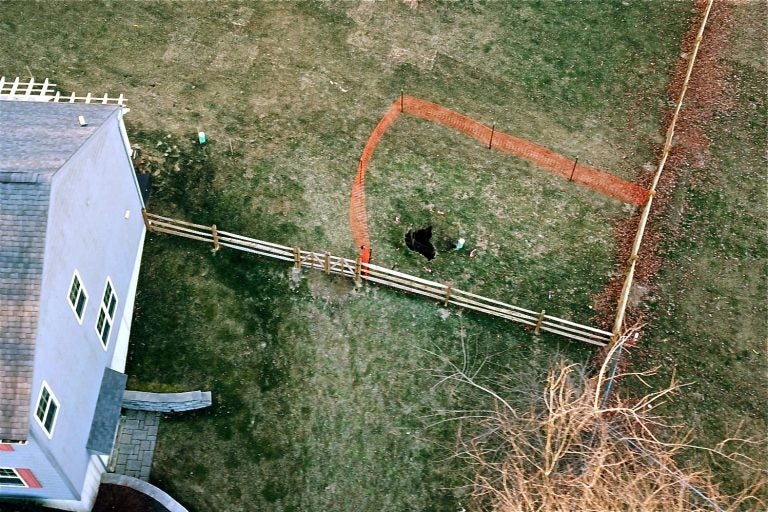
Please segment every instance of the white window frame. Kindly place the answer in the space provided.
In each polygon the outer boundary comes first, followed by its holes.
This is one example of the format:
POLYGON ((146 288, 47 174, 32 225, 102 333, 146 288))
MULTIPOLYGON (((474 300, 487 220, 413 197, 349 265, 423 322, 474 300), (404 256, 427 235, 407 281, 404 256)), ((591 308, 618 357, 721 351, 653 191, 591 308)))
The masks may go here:
POLYGON ((18 479, 20 483, 20 485, 0 483, 0 487, 26 488, 30 487, 23 478, 19 474, 16 468, 8 467, 0 467, 0 471, 11 471, 14 475, 4 475, 5 478, 12 478, 14 477, 18 479))
POLYGON ((107 351, 109 339, 112 333, 119 300, 110 277, 107 277, 101 302, 94 328, 101 343, 104 350, 107 351), (110 312, 109 304, 105 304, 105 298, 108 289, 112 290, 109 299, 110 304, 113 297, 114 299, 114 304, 110 312), (106 340, 103 337, 104 325, 109 325, 109 331, 106 340), (99 324, 103 313, 104 315, 104 322, 100 331, 99 324))
POLYGON ((78 323, 82 325, 88 300, 88 294, 84 287, 83 280, 76 268, 66 292, 67 301, 76 317, 78 323), (77 297, 73 305, 71 297, 70 297, 75 280, 76 278, 80 286, 77 297), (79 302, 79 298, 82 294, 84 298, 81 314, 78 314, 76 306, 79 302))
POLYGON ((52 439, 58 417, 61 409, 58 399, 56 398, 46 380, 44 380, 41 385, 38 397, 35 403, 34 415, 37 422, 48 438, 52 439), (44 413, 42 419, 38 416, 38 412, 44 391, 47 391, 49 396, 49 400, 45 407, 44 413), (54 403, 56 407, 54 414, 53 420, 51 424, 50 431, 45 427, 45 421, 48 417, 51 403, 54 403))

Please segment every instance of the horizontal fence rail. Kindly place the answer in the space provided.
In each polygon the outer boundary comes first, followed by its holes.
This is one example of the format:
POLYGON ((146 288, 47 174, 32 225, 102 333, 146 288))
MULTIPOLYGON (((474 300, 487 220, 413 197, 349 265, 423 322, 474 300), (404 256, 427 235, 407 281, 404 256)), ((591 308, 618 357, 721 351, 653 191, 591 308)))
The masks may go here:
POLYGON ((327 252, 312 252, 255 239, 218 229, 216 225, 201 225, 148 213, 144 210, 143 215, 148 231, 173 235, 209 243, 216 250, 225 247, 292 263, 295 268, 312 268, 326 273, 347 276, 358 281, 367 281, 429 298, 441 302, 446 306, 450 304, 501 318, 533 327, 537 335, 543 331, 560 335, 572 339, 600 346, 606 346, 612 337, 610 332, 581 324, 517 306, 461 290, 445 284, 428 280, 369 263, 331 255, 327 252))
POLYGON ((685 96, 689 86, 699 49, 701 45, 711 10, 714 4, 714 0, 709 0, 706 6, 693 48, 690 55, 686 72, 676 105, 672 119, 668 127, 665 141, 661 156, 650 189, 650 193, 642 211, 640 219, 633 243, 625 274, 625 278, 619 299, 613 327, 612 344, 618 343, 621 335, 625 328, 624 323, 635 274, 639 259, 639 254, 659 182, 672 148, 675 131, 680 112, 683 108, 685 96))

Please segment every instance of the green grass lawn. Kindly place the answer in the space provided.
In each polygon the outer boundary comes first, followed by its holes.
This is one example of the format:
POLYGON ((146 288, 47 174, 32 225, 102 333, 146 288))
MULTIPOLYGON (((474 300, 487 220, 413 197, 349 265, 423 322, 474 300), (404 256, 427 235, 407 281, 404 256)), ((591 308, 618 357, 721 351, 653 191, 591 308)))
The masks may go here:
MULTIPOLYGON (((132 110, 126 119, 132 142, 141 144, 155 178, 153 211, 284 244, 349 256, 355 253, 347 218, 349 191, 360 153, 372 128, 401 90, 425 98, 631 180, 653 157, 653 143, 660 141, 660 113, 665 104, 664 86, 692 9, 690 2, 425 2, 418 11, 393 2, 117 3, 4 3, 0 24, 0 68, 5 76, 49 77, 66 91, 125 93, 132 110), (205 130, 211 142, 203 149, 193 144, 197 130, 205 130)), ((192 510, 455 511, 465 504, 471 473, 453 457, 456 424, 431 425, 435 411, 462 405, 462 390, 437 384, 427 370, 441 364, 428 350, 460 362, 465 351, 473 365, 487 360, 478 378, 487 383, 500 373, 542 368, 555 352, 581 362, 591 357, 590 349, 551 336, 535 337, 514 324, 458 311, 375 286, 355 289, 349 281, 306 271, 296 284, 288 266, 224 250, 214 256, 205 245, 151 234, 147 239, 129 362, 130 386, 146 389, 211 389, 215 404, 210 410, 163 420, 151 478, 192 510)), ((590 298, 616 270, 610 221, 630 213, 625 207, 435 125, 403 116, 381 142, 369 171, 369 207, 376 262, 419 274, 425 262, 404 249, 405 229, 434 223, 439 241, 462 235, 480 251, 472 261, 464 253, 444 254, 432 263, 434 279, 550 313, 588 323, 590 298)))
MULTIPOLYGON (((547 354, 558 349, 559 339, 539 340, 520 335, 519 330, 484 317, 454 313, 443 319, 439 306, 368 286, 356 292, 350 281, 311 272, 293 292, 286 267, 224 252, 212 258, 195 244, 152 241, 147 274, 155 276, 158 286, 143 290, 141 303, 149 308, 138 310, 134 365, 140 365, 143 374, 164 382, 179 382, 214 390, 215 408, 194 416, 164 420, 153 475, 157 483, 201 510, 214 510, 226 503, 227 508, 247 510, 257 506, 273 510, 449 510, 459 505, 462 495, 455 492, 471 476, 451 459, 453 425, 427 428, 436 410, 453 408, 458 399, 444 388, 432 389, 436 382, 425 370, 441 365, 427 350, 457 358, 463 337, 473 349, 473 361, 494 355, 483 375, 488 379, 505 366, 542 364, 547 354), (177 258, 166 257, 176 249, 187 253, 182 274, 177 258), (173 332, 173 337, 159 338, 148 331, 173 332), (182 287, 175 287, 178 274, 189 276, 182 287), (164 304, 155 313, 151 304, 164 304)), ((587 350, 563 347, 573 357, 587 358, 587 350)), ((152 387, 154 383, 145 379, 140 385, 152 387)))
POLYGON ((398 119, 379 145, 366 177, 366 190, 372 243, 376 262, 405 272, 440 281, 471 292, 498 298, 534 310, 546 309, 551 314, 591 324, 590 296, 600 290, 612 269, 613 232, 610 220, 623 214, 623 205, 547 173, 531 165, 506 155, 493 152, 458 133, 405 116, 398 119), (433 241, 439 256, 431 262, 405 247, 403 241, 406 230, 433 226, 433 241), (449 247, 461 236, 467 241, 463 251, 451 251, 449 247), (467 255, 475 249, 475 258, 467 255))

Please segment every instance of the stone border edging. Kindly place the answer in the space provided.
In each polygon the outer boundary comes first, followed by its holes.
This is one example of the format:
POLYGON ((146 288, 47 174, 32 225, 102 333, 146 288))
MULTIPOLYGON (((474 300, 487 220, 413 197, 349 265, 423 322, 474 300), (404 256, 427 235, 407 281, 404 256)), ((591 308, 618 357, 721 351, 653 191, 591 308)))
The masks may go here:
POLYGON ((169 495, 157 487, 149 483, 133 477, 111 473, 104 473, 101 479, 101 483, 127 487, 139 492, 153 499, 163 506, 170 512, 190 512, 169 495))
POLYGON ((123 395, 122 407, 128 409, 171 413, 195 410, 211 406, 212 404, 211 392, 194 391, 178 393, 157 393, 126 390, 123 395))

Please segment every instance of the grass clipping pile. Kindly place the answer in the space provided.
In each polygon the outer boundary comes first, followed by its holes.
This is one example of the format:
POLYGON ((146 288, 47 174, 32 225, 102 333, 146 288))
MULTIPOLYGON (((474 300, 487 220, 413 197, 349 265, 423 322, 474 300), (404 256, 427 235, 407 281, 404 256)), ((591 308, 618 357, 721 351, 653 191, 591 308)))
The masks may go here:
POLYGON ((734 497, 721 492, 709 471, 693 470, 677 462, 686 450, 697 449, 753 467, 760 465, 738 452, 750 440, 729 439, 712 449, 691 446, 689 436, 678 426, 670 425, 653 413, 654 407, 672 396, 680 387, 673 382, 667 389, 630 401, 613 398, 611 404, 604 404, 600 391, 606 385, 605 366, 597 377, 587 377, 582 366, 556 362, 547 375, 543 393, 539 384, 512 382, 491 388, 476 381, 471 372, 444 359, 450 370, 438 372, 443 384, 450 382, 477 390, 493 403, 487 410, 444 411, 441 422, 450 419, 459 421, 458 454, 474 466, 476 475, 472 490, 472 509, 504 512, 598 510, 648 511, 765 510, 765 503, 754 496, 765 487, 765 479, 734 497))

